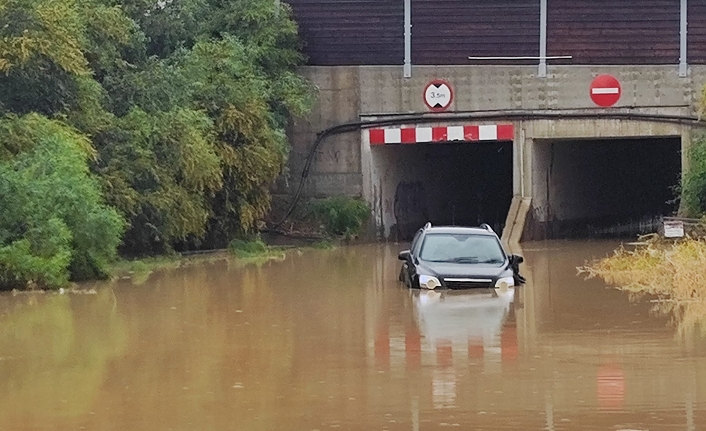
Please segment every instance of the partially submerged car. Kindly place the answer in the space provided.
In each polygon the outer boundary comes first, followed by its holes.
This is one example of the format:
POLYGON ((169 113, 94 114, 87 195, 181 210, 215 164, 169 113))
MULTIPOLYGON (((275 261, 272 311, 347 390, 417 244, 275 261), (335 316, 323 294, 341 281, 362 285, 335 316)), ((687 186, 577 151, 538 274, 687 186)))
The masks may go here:
POLYGON ((521 256, 507 254, 499 238, 489 226, 484 224, 479 227, 434 227, 428 223, 415 234, 410 250, 399 252, 399 259, 403 262, 399 279, 410 288, 435 289, 439 288, 458 289, 483 288, 498 288, 502 289, 519 285, 525 282, 519 271, 519 265, 524 261, 521 256))

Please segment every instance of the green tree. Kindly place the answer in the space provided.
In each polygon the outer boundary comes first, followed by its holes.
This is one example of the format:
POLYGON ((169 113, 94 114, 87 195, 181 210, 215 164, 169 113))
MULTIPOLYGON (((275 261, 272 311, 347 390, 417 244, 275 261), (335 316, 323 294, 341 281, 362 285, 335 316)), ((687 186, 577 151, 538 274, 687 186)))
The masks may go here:
POLYGON ((140 38, 135 24, 116 6, 108 6, 92 0, 5 0, 0 5, 0 114, 5 113, 23 114, 35 112, 50 116, 61 116, 86 132, 91 133, 107 124, 109 119, 102 106, 105 91, 93 77, 121 64, 117 54, 122 47, 140 38))
POLYGON ((700 217, 706 214, 706 136, 700 135, 694 140, 688 154, 689 156, 689 167, 682 178, 681 192, 682 208, 688 216, 700 217))
POLYGON ((105 205, 98 182, 90 174, 88 163, 93 154, 89 141, 76 131, 58 122, 47 119, 36 114, 30 114, 24 117, 7 117, 0 122, 0 191, 0 287, 14 287, 34 283, 44 287, 59 287, 71 278, 76 280, 106 276, 106 265, 114 258, 124 227, 124 221, 115 210, 105 205))
MULTIPOLYGON (((289 116, 305 114, 311 104, 313 91, 294 69, 304 60, 299 52, 297 29, 287 5, 277 8, 272 0, 127 0, 119 4, 106 0, 0 0, 0 115, 17 115, 24 121, 39 121, 36 112, 56 128, 62 123, 76 129, 70 140, 81 141, 88 153, 95 147, 95 158, 78 158, 83 163, 88 160, 106 199, 128 222, 122 250, 137 254, 165 252, 173 248, 224 245, 234 236, 252 230, 269 209, 269 188, 284 167, 288 150, 285 129, 289 116)), ((42 143, 58 133, 23 135, 0 145, 13 190, 7 189, 13 198, 27 186, 9 170, 18 163, 29 165, 45 163, 42 143)), ((72 226, 61 216, 43 221, 52 229, 53 249, 36 256, 57 258, 46 265, 61 267, 67 258, 58 251, 78 241, 72 226)), ((28 249, 6 249, 6 254, 35 256, 36 239, 28 249)), ((96 202, 91 191, 96 181, 87 174, 86 202, 96 202)), ((7 238, 6 247, 25 234, 21 229, 7 238)), ((78 276, 76 253, 71 252, 72 277, 78 276)), ((100 272, 101 263, 85 274, 100 272)))
POLYGON ((120 210, 131 222, 124 240, 124 250, 133 254, 164 252, 170 250, 174 242, 204 235, 206 224, 211 213, 207 199, 222 187, 222 175, 220 161, 211 131, 212 125, 211 120, 201 112, 179 108, 169 112, 158 112, 152 115, 136 108, 115 122, 114 127, 95 138, 100 152, 100 158, 96 165, 109 203, 120 210))
MULTIPOLYGON (((138 213, 120 202, 119 189, 106 189, 110 200, 135 224, 147 228, 128 231, 126 242, 134 245, 131 249, 157 252, 168 249, 175 244, 225 246, 232 237, 248 232, 269 210, 269 189, 284 167, 288 151, 285 129, 289 116, 307 113, 313 99, 311 87, 295 73, 295 67, 301 62, 295 25, 287 8, 277 11, 273 2, 257 0, 229 3, 182 0, 168 3, 162 7, 150 7, 149 18, 134 17, 136 21, 147 20, 157 28, 171 28, 180 38, 178 44, 171 35, 170 42, 153 37, 151 28, 145 30, 149 43, 145 51, 158 54, 134 68, 120 70, 106 77, 103 83, 109 95, 109 104, 116 115, 124 115, 137 107, 148 116, 158 116, 181 108, 204 113, 211 122, 211 127, 200 129, 205 141, 212 144, 220 165, 219 187, 188 189, 179 196, 188 209, 206 209, 207 218, 201 210, 179 212, 178 208, 165 205, 149 205, 150 210, 138 213), (198 25, 187 19, 182 26, 169 22, 182 10, 190 10, 188 17, 200 16, 203 21, 198 25), (223 16, 229 16, 243 25, 235 25, 223 16), (169 229, 170 225, 190 228, 169 229)), ((133 144, 129 140, 121 141, 128 149, 118 154, 110 148, 117 143, 112 138, 96 140, 101 159, 112 160, 115 166, 127 167, 134 160, 127 157, 133 144)), ((157 189, 134 183, 129 187, 143 200, 173 201, 167 187, 157 189)), ((150 162, 155 168, 164 166, 163 174, 176 171, 159 156, 150 162)), ((210 170, 209 183, 215 185, 216 174, 210 170)), ((142 10, 133 4, 131 9, 142 10)))

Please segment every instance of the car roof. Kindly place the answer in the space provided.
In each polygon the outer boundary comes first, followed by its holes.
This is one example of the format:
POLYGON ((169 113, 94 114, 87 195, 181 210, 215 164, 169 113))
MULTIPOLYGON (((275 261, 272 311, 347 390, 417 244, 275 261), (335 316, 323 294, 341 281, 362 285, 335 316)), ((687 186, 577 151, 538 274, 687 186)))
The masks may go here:
POLYGON ((441 234, 471 234, 489 236, 498 236, 491 230, 487 230, 482 228, 476 227, 445 226, 427 227, 424 232, 426 234, 440 233, 441 234))

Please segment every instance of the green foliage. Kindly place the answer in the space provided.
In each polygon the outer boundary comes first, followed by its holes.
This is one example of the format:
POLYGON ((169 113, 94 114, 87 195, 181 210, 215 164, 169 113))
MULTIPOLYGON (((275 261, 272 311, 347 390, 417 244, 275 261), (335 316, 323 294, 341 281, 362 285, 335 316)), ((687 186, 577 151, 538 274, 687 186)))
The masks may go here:
POLYGON ((238 259, 238 264, 253 264, 260 265, 273 260, 282 260, 286 259, 286 253, 281 247, 272 247, 265 244, 258 235, 243 238, 232 240, 228 246, 230 253, 238 259))
POLYGON ((311 209, 312 213, 323 225, 326 231, 330 235, 343 236, 347 238, 359 235, 364 223, 370 218, 371 210, 367 204, 360 199, 356 199, 344 197, 333 197, 311 204, 311 209))
POLYGON ((5 0, 0 6, 0 67, 0 72, 9 72, 12 68, 21 67, 32 62, 46 62, 54 64, 67 73, 79 75, 89 73, 87 61, 83 53, 88 44, 85 29, 86 22, 82 14, 82 9, 76 1, 68 0, 59 1, 43 0, 5 0))
POLYGON ((311 247, 318 250, 331 250, 336 248, 335 244, 332 242, 328 240, 322 240, 314 243, 313 243, 311 247))
POLYGON ((266 244, 259 238, 255 238, 250 240, 242 239, 235 239, 230 242, 229 249, 236 257, 252 257, 266 254, 270 250, 266 244))
MULTIPOLYGON (((307 111, 312 101, 311 87, 293 71, 300 60, 295 25, 285 7, 280 14, 275 13, 274 3, 262 0, 228 3, 178 0, 150 13, 149 17, 132 16, 139 22, 152 22, 157 28, 170 29, 161 37, 153 38, 153 29, 145 29, 149 42, 144 50, 159 56, 141 62, 139 67, 108 75, 104 82, 114 114, 131 116, 138 107, 146 116, 157 117, 163 112, 186 109, 204 113, 211 122, 210 127, 201 129, 203 139, 215 153, 220 167, 218 175, 210 168, 195 170, 177 177, 185 180, 199 172, 209 173, 205 178, 209 186, 196 190, 186 187, 166 187, 156 190, 133 185, 134 200, 151 201, 144 211, 127 211, 128 206, 116 203, 123 191, 106 189, 110 199, 130 218, 133 228, 128 232, 126 243, 130 249, 157 252, 167 250, 175 244, 194 246, 205 243, 212 247, 224 247, 228 239, 250 233, 270 209, 270 186, 283 171, 288 151, 284 128, 289 114, 301 114, 307 111), (226 15, 248 23, 259 30, 243 32, 243 28, 222 19, 226 15), (186 20, 180 23, 173 22, 173 15, 186 12, 186 20), (162 205, 153 204, 159 198, 162 205), (178 206, 167 205, 178 202, 178 206)), ((110 138, 97 145, 102 159, 116 159, 103 151, 115 142, 110 138)), ((133 169, 118 168, 128 172, 126 177, 134 177, 133 169)), ((135 144, 126 142, 128 149, 135 144)))
MULTIPOLYGON (((230 238, 251 233, 269 210, 271 185, 284 169, 288 151, 285 129, 289 116, 306 114, 312 102, 313 90, 294 70, 303 60, 296 28, 289 7, 267 0, 171 0, 126 0, 117 4, 111 0, 0 0, 0 115, 43 114, 53 126, 77 129, 70 140, 56 130, 42 134, 14 133, 14 121, 0 123, 1 132, 14 137, 0 144, 0 158, 8 169, 19 163, 45 163, 49 149, 46 136, 62 136, 56 141, 73 142, 84 151, 74 162, 85 168, 87 160, 106 200, 129 222, 120 249, 131 254, 152 254, 191 247, 224 247, 230 238)), ((110 248, 116 243, 94 236, 82 240, 89 232, 78 233, 65 208, 53 207, 48 199, 45 214, 53 214, 67 227, 67 237, 60 224, 52 225, 48 218, 35 222, 51 230, 56 250, 66 250, 66 240, 71 243, 70 271, 74 278, 102 272, 104 250, 81 254, 76 251, 98 247, 87 242, 98 241, 110 248)), ((6 254, 52 258, 46 265, 64 268, 59 251, 36 254, 37 243, 22 232, 2 243, 6 254)), ((103 205, 94 191, 96 180, 77 166, 67 167, 66 182, 85 177, 84 189, 68 183, 69 197, 88 205, 103 205)), ((28 257, 13 263, 17 275, 45 264, 29 262, 28 257)), ((24 179, 13 177, 12 199, 25 186, 24 179)), ((116 232, 117 223, 105 233, 107 237, 116 232)), ((68 143, 52 151, 67 152, 68 143)), ((62 284, 58 277, 45 284, 62 284)))
POLYGON ((88 141, 76 131, 58 122, 33 114, 24 117, 8 117, 0 121, 0 154, 6 154, 0 164, 0 274, 0 286, 5 288, 25 285, 30 282, 47 287, 57 287, 65 284, 70 277, 75 280, 105 276, 108 262, 113 259, 125 224, 117 212, 104 204, 99 185, 89 172, 88 163, 93 154, 88 141))
POLYGON ((706 136, 702 136, 694 140, 693 144, 689 152, 689 169, 686 171, 682 181, 681 194, 682 204, 688 215, 696 217, 706 214, 706 136))
POLYGON ((0 5, 0 114, 6 113, 23 114, 36 112, 49 116, 62 116, 84 131, 91 133, 105 123, 107 114, 102 106, 105 91, 92 75, 103 74, 105 70, 122 63, 118 54, 124 46, 139 38, 139 33, 135 23, 116 6, 102 4, 99 0, 5 0, 0 5))
POLYGON ((118 209, 131 223, 124 240, 124 249, 134 254, 147 253, 161 253, 169 250, 174 241, 187 239, 190 235, 203 236, 210 213, 207 198, 222 186, 222 176, 220 163, 210 130, 211 122, 207 116, 197 111, 182 109, 150 115, 136 108, 124 117, 116 121, 113 128, 97 136, 95 140, 100 154, 96 169, 99 174, 109 203, 118 209))

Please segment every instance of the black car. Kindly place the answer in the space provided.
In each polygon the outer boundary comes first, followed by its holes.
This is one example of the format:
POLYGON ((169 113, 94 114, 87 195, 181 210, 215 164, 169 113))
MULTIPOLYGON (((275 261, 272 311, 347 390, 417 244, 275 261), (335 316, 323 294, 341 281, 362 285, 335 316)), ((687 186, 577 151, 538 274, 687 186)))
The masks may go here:
POLYGON ((458 289, 481 288, 505 288, 520 285, 525 281, 519 273, 519 266, 523 261, 522 256, 506 254, 499 238, 489 226, 484 224, 479 227, 433 227, 428 223, 415 234, 410 250, 399 252, 399 259, 404 262, 400 272, 400 280, 411 288, 435 289, 439 288, 458 289))

